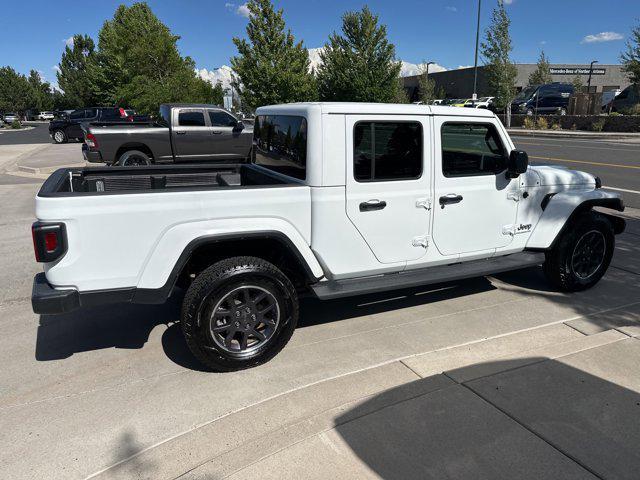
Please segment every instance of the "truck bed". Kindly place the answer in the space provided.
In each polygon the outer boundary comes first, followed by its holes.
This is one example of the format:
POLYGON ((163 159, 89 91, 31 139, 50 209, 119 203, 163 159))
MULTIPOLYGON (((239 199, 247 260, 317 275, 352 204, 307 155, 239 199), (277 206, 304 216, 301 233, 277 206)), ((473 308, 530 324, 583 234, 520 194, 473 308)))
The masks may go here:
POLYGON ((125 193, 148 193, 162 191, 175 191, 251 187, 282 186, 293 183, 276 174, 256 165, 238 164, 225 165, 185 165, 130 167, 107 167, 71 169, 67 168, 57 170, 44 182, 38 195, 42 197, 58 196, 99 195, 125 193))

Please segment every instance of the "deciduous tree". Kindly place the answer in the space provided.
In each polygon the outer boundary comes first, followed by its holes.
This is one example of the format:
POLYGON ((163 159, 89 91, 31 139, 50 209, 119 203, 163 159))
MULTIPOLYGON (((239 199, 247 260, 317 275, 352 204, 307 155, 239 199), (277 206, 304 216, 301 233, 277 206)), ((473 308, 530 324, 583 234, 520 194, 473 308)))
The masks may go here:
POLYGON ((508 108, 515 93, 515 83, 517 75, 517 70, 510 57, 512 46, 509 30, 510 26, 510 20, 502 0, 498 0, 497 7, 493 10, 491 23, 485 34, 485 40, 481 46, 482 52, 487 68, 487 80, 492 94, 495 98, 494 103, 498 109, 508 108))
POLYGON ((96 77, 99 73, 96 58, 95 44, 92 38, 87 35, 73 35, 73 44, 66 46, 58 68, 57 78, 59 86, 63 90, 68 104, 76 108, 99 105, 104 102, 104 95, 100 94, 96 81, 96 77))
POLYGON ((538 85, 550 83, 552 82, 552 78, 550 72, 550 63, 544 52, 545 51, 541 51, 537 64, 536 68, 530 75, 528 81, 529 85, 538 85))
POLYGON ((317 72, 319 95, 321 100, 336 101, 371 102, 397 102, 400 85, 398 81, 401 65, 395 58, 395 46, 387 40, 386 26, 378 23, 378 15, 374 15, 366 5, 361 11, 348 12, 343 15, 341 34, 334 32, 320 55, 322 62, 317 72))
POLYGON ((632 29, 632 33, 627 43, 627 50, 621 54, 620 59, 623 65, 622 70, 625 72, 632 83, 640 83, 640 24, 632 29))
POLYGON ((26 77, 16 71, 11 67, 8 66, 4 67, 0 67, 0 111, 9 112, 23 113, 32 106, 33 100, 33 96, 31 87, 26 77))

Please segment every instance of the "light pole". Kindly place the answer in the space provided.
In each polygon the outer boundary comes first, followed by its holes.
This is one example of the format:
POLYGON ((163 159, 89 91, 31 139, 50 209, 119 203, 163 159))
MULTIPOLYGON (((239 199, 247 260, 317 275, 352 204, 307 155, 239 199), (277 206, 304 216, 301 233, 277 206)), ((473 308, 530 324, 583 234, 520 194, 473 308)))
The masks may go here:
POLYGON ((481 0, 478 0, 477 22, 476 41, 475 45, 474 66, 474 80, 472 100, 473 98, 474 102, 477 98, 477 62, 478 56, 479 36, 480 20, 481 4, 481 0))
POLYGON ((599 63, 597 62, 599 61, 595 60, 591 62, 589 71, 588 84, 587 93, 590 93, 591 80, 592 76, 593 67, 594 63, 599 63))

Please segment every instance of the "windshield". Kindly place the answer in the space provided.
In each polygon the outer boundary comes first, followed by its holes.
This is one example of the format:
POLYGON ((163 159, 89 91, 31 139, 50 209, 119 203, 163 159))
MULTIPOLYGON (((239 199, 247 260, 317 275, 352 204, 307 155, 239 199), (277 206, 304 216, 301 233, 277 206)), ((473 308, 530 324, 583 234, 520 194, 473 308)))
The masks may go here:
POLYGON ((533 95, 536 91, 538 87, 536 86, 529 86, 524 89, 514 98, 514 102, 523 102, 529 100, 533 95))

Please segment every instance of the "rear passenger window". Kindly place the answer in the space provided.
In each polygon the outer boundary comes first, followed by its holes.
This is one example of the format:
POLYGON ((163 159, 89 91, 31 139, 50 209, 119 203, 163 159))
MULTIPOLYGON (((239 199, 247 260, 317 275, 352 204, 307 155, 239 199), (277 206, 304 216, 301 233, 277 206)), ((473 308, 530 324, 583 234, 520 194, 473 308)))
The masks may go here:
POLYGON ((179 114, 179 126, 205 126, 204 114, 200 111, 181 111, 179 114))
POLYGON ((354 178, 360 182, 398 180, 419 178, 422 173, 422 125, 418 122, 358 122, 354 128, 354 178))
POLYGON ((459 123, 447 123, 442 126, 441 134, 442 148, 442 170, 445 177, 484 175, 491 175, 503 171, 506 167, 506 160, 505 151, 496 128, 491 124, 459 123))

